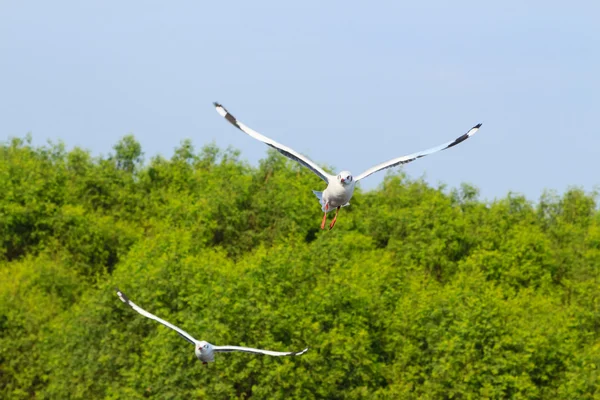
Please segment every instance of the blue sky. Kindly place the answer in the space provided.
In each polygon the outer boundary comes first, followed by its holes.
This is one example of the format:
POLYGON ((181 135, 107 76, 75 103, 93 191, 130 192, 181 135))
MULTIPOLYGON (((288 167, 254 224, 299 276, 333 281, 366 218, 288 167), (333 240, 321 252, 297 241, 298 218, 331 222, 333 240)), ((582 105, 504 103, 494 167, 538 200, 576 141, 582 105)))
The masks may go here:
MULTIPOLYGON (((483 199, 501 198, 512 190, 536 201, 544 189, 563 191, 570 186, 580 186, 589 191, 600 184, 600 133, 596 121, 600 115, 600 2, 556 1, 361 2, 322 1, 282 2, 102 1, 0 2, 0 9, 0 140, 30 132, 38 145, 49 139, 89 149, 95 154, 107 154, 122 135, 132 132, 142 144, 147 159, 157 154, 169 157, 182 140, 189 137, 197 147, 214 141, 221 147, 234 146, 254 166, 268 148, 231 127, 215 112, 211 101, 219 101, 248 126, 338 170, 348 169, 356 175, 375 164, 397 156, 432 147, 459 136, 476 123, 484 122, 479 134, 459 146, 404 166, 410 177, 423 177, 434 186, 442 182, 453 188, 465 181, 479 187, 483 199)), ((383 172, 361 181, 363 189, 372 189, 382 182, 383 172)), ((315 176, 315 190, 323 187, 315 176)))

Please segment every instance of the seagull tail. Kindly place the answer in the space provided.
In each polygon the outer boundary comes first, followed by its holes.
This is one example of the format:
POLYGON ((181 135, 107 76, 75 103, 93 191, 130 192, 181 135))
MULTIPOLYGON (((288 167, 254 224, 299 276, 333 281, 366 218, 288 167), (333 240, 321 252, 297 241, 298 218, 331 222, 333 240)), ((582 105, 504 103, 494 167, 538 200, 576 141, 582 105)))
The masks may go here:
POLYGON ((323 196, 323 192, 321 191, 319 191, 313 190, 313 192, 318 199, 320 204, 321 204, 322 210, 324 212, 326 212, 325 208, 325 204, 324 204, 322 196, 323 196))

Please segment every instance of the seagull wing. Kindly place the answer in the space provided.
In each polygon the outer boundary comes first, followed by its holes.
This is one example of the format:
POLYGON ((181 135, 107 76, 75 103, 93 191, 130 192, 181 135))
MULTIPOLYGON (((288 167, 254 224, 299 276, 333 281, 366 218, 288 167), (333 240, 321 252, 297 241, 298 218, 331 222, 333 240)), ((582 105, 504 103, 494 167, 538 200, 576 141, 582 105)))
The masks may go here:
POLYGON ((213 346, 213 350, 216 352, 231 352, 238 351, 259 354, 274 356, 296 356, 301 355, 307 352, 309 348, 305 348, 304 350, 296 352, 279 352, 252 348, 235 346, 213 346))
POLYGON ((311 170, 323 180, 328 183, 332 176, 326 172, 315 163, 306 157, 298 153, 292 149, 281 144, 251 129, 239 121, 220 104, 215 102, 216 111, 229 122, 242 131, 252 137, 268 145, 287 157, 298 162, 311 170))
POLYGON ((482 124, 480 123, 473 127, 466 133, 454 140, 433 148, 420 152, 395 158, 375 166, 365 171, 355 178, 356 182, 374 173, 384 169, 411 162, 417 159, 452 147, 464 141, 473 135, 478 131, 482 124))
POLYGON ((192 336, 183 330, 156 316, 146 311, 129 300, 127 296, 119 290, 117 288, 117 294, 121 300, 142 315, 146 317, 154 320, 174 330, 185 339, 189 342, 195 345, 196 341, 192 336))

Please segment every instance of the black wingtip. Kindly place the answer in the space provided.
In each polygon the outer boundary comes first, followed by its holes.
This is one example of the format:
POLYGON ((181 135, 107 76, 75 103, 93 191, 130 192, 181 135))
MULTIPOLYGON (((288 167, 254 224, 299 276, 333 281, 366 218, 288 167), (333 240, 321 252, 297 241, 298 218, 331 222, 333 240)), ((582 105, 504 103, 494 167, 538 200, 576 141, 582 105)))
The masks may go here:
POLYGON ((127 304, 129 304, 129 300, 127 296, 117 288, 116 289, 115 287, 117 294, 121 300, 122 301, 127 304))
POLYGON ((216 107, 222 107, 222 105, 221 104, 217 102, 213 102, 213 105, 216 107))
POLYGON ((294 356, 302 355, 306 353, 309 349, 309 347, 306 348, 300 351, 293 353, 294 356))
POLYGON ((479 129, 482 125, 482 123, 480 123, 475 126, 473 127, 479 129))

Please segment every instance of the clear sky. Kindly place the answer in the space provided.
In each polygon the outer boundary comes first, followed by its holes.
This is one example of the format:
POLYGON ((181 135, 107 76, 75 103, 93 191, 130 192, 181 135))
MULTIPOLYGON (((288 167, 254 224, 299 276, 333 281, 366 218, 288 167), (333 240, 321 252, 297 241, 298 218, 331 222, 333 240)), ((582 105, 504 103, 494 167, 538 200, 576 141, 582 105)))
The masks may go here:
MULTIPOLYGON (((452 140, 480 121, 484 125, 475 137, 451 149, 419 160, 404 167, 408 175, 455 187, 466 181, 480 188, 483 199, 500 198, 512 190, 536 201, 544 188, 562 191, 573 184, 591 190, 600 183, 600 133, 597 122, 600 115, 600 2, 596 1, 409 1, 362 2, 296 1, 52 1, 0 1, 0 140, 30 132, 38 145, 52 139, 89 149, 95 154, 107 154, 122 135, 132 132, 142 144, 146 159, 158 154, 170 157, 183 138, 191 138, 197 147, 214 141, 219 147, 235 146, 253 166, 264 156, 268 147, 228 125, 214 110, 211 102, 218 101, 248 126, 311 157, 319 163, 351 171, 356 175, 376 163, 452 140)), ((383 172, 362 180, 362 188, 372 189, 382 182, 383 172)), ((315 176, 315 190, 324 186, 315 176)))

